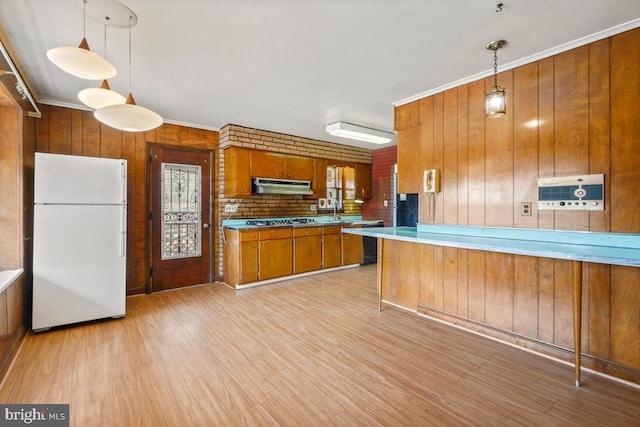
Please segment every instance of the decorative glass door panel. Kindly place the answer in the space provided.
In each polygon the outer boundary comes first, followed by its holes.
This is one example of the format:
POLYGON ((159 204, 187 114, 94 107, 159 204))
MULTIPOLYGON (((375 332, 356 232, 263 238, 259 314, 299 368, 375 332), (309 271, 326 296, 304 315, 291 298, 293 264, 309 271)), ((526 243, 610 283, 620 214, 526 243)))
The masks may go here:
POLYGON ((162 213, 162 260, 181 258, 197 257, 201 255, 202 240, 201 225, 202 217, 201 194, 201 166, 167 163, 161 163, 162 213))

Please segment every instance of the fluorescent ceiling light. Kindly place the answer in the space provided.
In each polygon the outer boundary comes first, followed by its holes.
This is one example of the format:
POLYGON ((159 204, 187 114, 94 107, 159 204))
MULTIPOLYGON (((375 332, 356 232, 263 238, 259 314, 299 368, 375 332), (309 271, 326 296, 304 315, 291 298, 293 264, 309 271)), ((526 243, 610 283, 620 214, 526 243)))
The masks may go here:
POLYGON ((356 125, 344 122, 335 122, 326 126, 326 131, 333 136, 343 137, 377 144, 383 144, 391 142, 394 137, 393 133, 356 125))

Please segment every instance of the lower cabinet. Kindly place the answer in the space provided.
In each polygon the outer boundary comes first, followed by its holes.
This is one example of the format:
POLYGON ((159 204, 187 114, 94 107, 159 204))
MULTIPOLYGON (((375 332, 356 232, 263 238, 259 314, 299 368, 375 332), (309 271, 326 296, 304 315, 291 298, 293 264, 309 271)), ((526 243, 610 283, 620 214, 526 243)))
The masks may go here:
POLYGON ((322 268, 332 268, 340 266, 342 263, 342 245, 341 226, 325 226, 322 231, 323 235, 322 238, 323 242, 322 247, 322 268))
POLYGON ((258 262, 259 246, 258 241, 251 241, 249 242, 242 242, 240 246, 240 274, 239 283, 251 283, 259 280, 258 262))
POLYGON ((362 263, 363 259, 363 240, 362 236, 349 234, 342 234, 342 265, 358 264, 362 263))
POLYGON ((260 281, 318 270, 338 267, 342 265, 358 264, 362 262, 363 256, 362 236, 341 233, 341 225, 321 226, 238 230, 225 229, 224 266, 224 281, 233 287, 260 281))
POLYGON ((294 274, 302 273, 322 269, 322 242, 321 227, 306 227, 302 228, 293 228, 294 242, 294 274))
POLYGON ((259 280, 266 280, 274 278, 293 274, 292 229, 283 228, 281 229, 263 230, 259 232, 259 280))

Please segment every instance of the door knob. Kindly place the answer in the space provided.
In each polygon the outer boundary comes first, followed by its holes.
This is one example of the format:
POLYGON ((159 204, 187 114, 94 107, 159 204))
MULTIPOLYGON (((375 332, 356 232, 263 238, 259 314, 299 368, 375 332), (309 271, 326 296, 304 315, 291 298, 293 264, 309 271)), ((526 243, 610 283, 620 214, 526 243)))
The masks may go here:
POLYGON ((207 223, 204 223, 203 226, 203 228, 207 229, 211 226, 207 223))

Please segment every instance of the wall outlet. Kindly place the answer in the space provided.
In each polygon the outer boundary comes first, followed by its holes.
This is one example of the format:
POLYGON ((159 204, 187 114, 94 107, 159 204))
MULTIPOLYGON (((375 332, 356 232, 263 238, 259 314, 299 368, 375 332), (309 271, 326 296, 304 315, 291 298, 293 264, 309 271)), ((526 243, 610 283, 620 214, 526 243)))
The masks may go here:
POLYGON ((386 200, 383 201, 383 206, 386 207, 388 206, 388 201, 386 200))
POLYGON ((317 210, 317 206, 315 204, 311 204, 310 206, 310 210, 315 212, 317 210))
POLYGON ((236 204, 225 204, 224 209, 225 212, 228 213, 233 213, 237 212, 238 208, 238 205, 236 204))
POLYGON ((532 202, 521 202, 521 216, 531 216, 532 214, 532 202))

